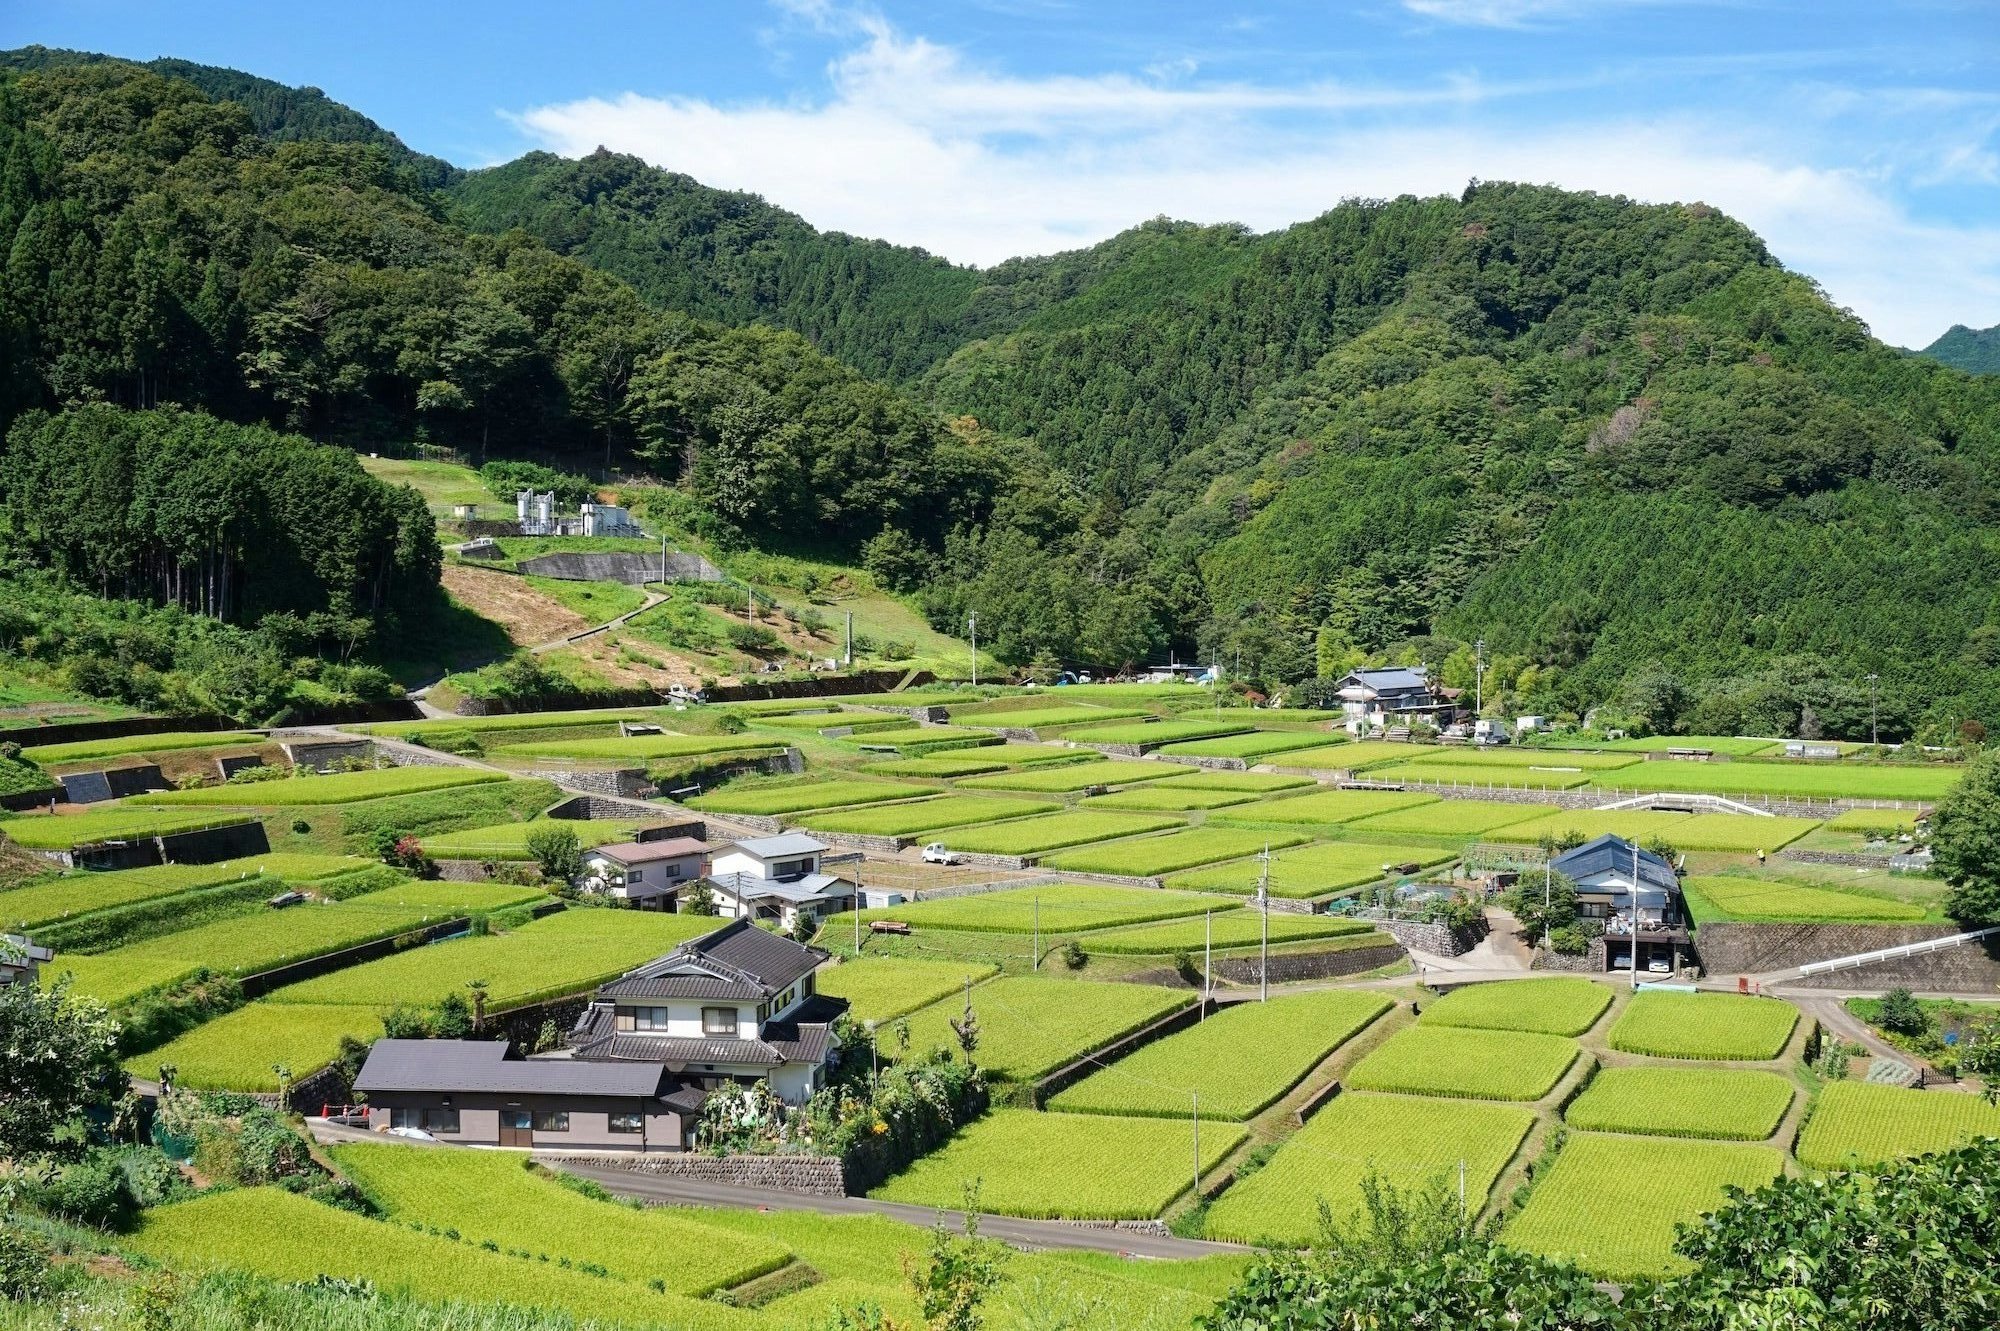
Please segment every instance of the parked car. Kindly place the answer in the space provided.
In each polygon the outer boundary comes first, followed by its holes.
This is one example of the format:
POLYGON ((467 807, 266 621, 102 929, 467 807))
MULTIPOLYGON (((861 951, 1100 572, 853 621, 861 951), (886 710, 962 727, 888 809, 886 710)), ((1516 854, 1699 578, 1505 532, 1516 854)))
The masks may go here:
POLYGON ((951 852, 942 841, 926 844, 922 851, 922 861, 927 864, 954 865, 962 863, 962 857, 951 852))

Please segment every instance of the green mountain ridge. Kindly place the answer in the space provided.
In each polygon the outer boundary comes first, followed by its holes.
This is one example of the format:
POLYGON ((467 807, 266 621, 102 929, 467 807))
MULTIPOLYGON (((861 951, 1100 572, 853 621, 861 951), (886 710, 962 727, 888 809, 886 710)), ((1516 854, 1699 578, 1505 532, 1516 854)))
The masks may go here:
POLYGON ((1973 329, 1963 325, 1956 325, 1917 354, 1974 374, 2000 374, 2000 325, 1984 329, 1973 329))
MULTIPOLYGON (((1885 732, 1954 735, 1963 720, 1999 724, 2000 384, 1886 348, 1716 209, 1477 181, 1459 196, 1349 202, 1275 233, 1154 220, 1088 249, 974 270, 911 249, 824 231, 764 202, 601 151, 575 162, 541 153, 427 186, 415 167, 314 100, 271 97, 248 76, 209 71, 205 85, 263 99, 266 148, 228 148, 298 177, 259 225, 333 242, 332 267, 222 318, 232 354, 208 361, 194 403, 356 444, 425 430, 465 444, 652 470, 743 541, 847 549, 948 629, 977 609, 983 638, 1004 660, 1120 664, 1167 651, 1221 657, 1266 687, 1292 686, 1360 660, 1428 660, 1469 684, 1471 637, 1488 640, 1488 698, 1557 715, 1598 706, 1656 728, 1783 730, 1865 724, 1865 674, 1880 674, 1885 732), (319 190, 326 176, 371 200, 368 225, 353 227, 319 190), (329 282, 336 314, 298 323, 329 282), (480 330, 471 348, 428 328, 480 330), (536 293, 573 291, 571 316, 536 293)), ((42 406, 71 401, 80 359, 66 351, 21 391, 42 406)), ((129 365, 108 383, 113 401, 138 390, 129 365)), ((51 68, 76 98, 107 95, 51 68)), ((31 334, 88 322, 51 314, 31 334)), ((205 288, 189 284, 180 304, 199 312, 205 288)))

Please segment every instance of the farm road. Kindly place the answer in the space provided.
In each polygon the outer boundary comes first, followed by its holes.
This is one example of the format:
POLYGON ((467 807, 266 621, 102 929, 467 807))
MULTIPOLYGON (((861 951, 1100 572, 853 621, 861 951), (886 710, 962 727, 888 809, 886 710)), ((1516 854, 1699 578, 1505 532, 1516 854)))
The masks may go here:
MULTIPOLYGON (((940 1213, 932 1208, 856 1197, 817 1196, 693 1180, 608 1167, 598 1169, 572 1162, 550 1162, 551 1166, 599 1183, 614 1193, 650 1203, 809 1211, 832 1215, 877 1214, 927 1228, 938 1221, 940 1213)), ((1129 1254, 1136 1257, 1169 1259, 1205 1257, 1225 1252, 1246 1251, 1238 1245, 1176 1238, 1142 1231, 982 1214, 979 1219, 980 1234, 1025 1250, 1072 1249, 1129 1254)), ((951 1229, 962 1230, 963 1217, 947 1210, 942 1219, 951 1229)))

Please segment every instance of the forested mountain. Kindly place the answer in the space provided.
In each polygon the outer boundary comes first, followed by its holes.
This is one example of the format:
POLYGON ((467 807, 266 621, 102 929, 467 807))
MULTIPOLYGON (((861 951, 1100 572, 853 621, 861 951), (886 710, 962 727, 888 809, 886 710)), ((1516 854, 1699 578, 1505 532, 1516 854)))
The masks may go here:
POLYGON ((1957 324, 1918 354, 1974 374, 2000 374, 2000 324, 1980 331, 1957 324))
POLYGON ((1220 656, 1269 688, 1336 674, 1360 659, 1429 660, 1469 684, 1471 638, 1488 642, 1487 698, 1553 714, 1592 708, 1658 728, 1859 731, 1877 673, 1887 734, 2000 721, 2000 383, 1885 347, 1716 210, 1476 181, 1457 197, 1351 202, 1277 233, 1154 220, 1087 250, 969 270, 907 248, 817 231, 793 214, 601 151, 575 163, 537 153, 503 168, 437 179, 333 113, 263 122, 182 82, 110 62, 23 75, 0 102, 0 240, 5 240, 11 410, 173 402, 349 445, 434 437, 468 448, 641 473, 682 488, 704 530, 740 542, 855 554, 949 628, 977 608, 983 639, 1007 660, 1118 664, 1165 652, 1220 656))

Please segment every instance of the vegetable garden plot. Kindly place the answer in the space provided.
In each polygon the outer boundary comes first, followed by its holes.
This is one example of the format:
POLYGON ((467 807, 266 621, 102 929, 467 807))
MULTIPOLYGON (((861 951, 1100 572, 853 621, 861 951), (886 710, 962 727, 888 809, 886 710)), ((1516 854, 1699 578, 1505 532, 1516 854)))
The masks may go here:
POLYGON ((953 851, 1030 857, 1062 848, 1184 826, 1184 820, 1165 814, 1147 814, 1103 811, 1072 811, 1010 822, 956 829, 942 839, 953 851))
POLYGON ((1371 768, 1367 777, 1372 780, 1448 784, 1462 786, 1560 790, 1583 786, 1593 774, 1582 771, 1550 767, 1480 766, 1453 764, 1437 761, 1371 768))
POLYGON ((1416 765, 1441 765, 1468 768, 1536 768, 1554 771, 1570 770, 1575 771, 1610 770, 1627 767, 1643 761, 1640 755, 1600 751, 1579 751, 1513 746, 1480 748, 1456 747, 1429 749, 1411 762, 1416 765))
POLYGON ((1536 844, 1546 837, 1577 836, 1587 841, 1608 833, 1641 843, 1657 837, 1671 840, 1676 827, 1690 820, 1687 814, 1646 810, 1563 810, 1546 816, 1497 828, 1486 834, 1488 840, 1513 844, 1536 844))
POLYGON ((1863 1167, 1903 1157, 1944 1151, 1979 1136, 2000 1136, 2000 1109, 1986 1104, 1978 1095, 1903 1088, 1857 1082, 1837 1082, 1823 1089, 1796 1147, 1799 1162, 1811 1169, 1834 1169, 1863 1167))
POLYGON ((1158 810, 1179 811, 1214 808, 1251 802, 1257 798, 1255 793, 1188 788, 1178 781, 1169 781, 1085 799, 1079 803, 1079 808, 1088 809, 1158 810))
POLYGON ((1904 766, 1874 765, 1853 761, 1819 765, 1751 760, 1715 764, 1655 762, 1601 774, 1595 785, 1632 790, 1864 799, 1934 800, 1947 793, 1958 780, 1963 769, 1945 765, 1904 766))
POLYGON ((472 1243, 487 1242, 603 1267, 613 1276, 640 1285, 659 1277, 673 1293, 701 1296, 775 1270, 792 1260, 783 1244, 705 1227, 673 1208, 636 1209, 590 1198, 524 1168, 526 1161, 511 1153, 424 1149, 405 1144, 358 1143, 336 1147, 331 1153, 342 1171, 394 1220, 453 1230, 472 1243))
POLYGON ((688 801, 688 807, 722 814, 775 815, 912 798, 934 793, 931 788, 890 782, 847 780, 832 780, 746 788, 738 790, 726 789, 688 801))
POLYGON ((267 737, 260 733, 244 731, 219 732, 175 732, 97 739, 57 744, 27 746, 22 751, 22 757, 43 767, 123 756, 215 747, 240 747, 265 743, 267 737))
POLYGON ((1065 934, 1202 914, 1206 910, 1231 907, 1232 903, 1193 893, 1095 884, 1052 884, 949 897, 863 911, 862 921, 885 919, 904 921, 918 927, 980 932, 1027 934, 1033 930, 1038 911, 1043 935, 1065 934))
POLYGON ((1774 1059, 1783 1051, 1799 1018, 1798 1009, 1779 999, 1714 993, 1652 992, 1637 994, 1608 1032, 1611 1047, 1626 1052, 1663 1058, 1718 1061, 1758 1061, 1774 1059))
POLYGON ((1659 1067, 1642 1066, 1601 1069, 1584 1092, 1571 1103, 1564 1116, 1572 1128, 1618 1133, 1711 1139, 1762 1141, 1777 1129, 1791 1103, 1795 1087, 1784 1075, 1757 1070, 1659 1067))
POLYGON ((1131 722, 1066 730, 1063 735, 1064 740, 1082 743, 1157 745, 1243 733, 1253 729, 1249 724, 1229 721, 1183 719, 1152 722, 1131 722))
MULTIPOLYGON (((1211 919, 1187 917, 1163 923, 1129 927, 1093 934, 1083 941, 1088 952, 1115 955, 1149 955, 1170 956, 1185 950, 1198 960, 1206 939, 1217 949, 1255 947, 1263 937, 1262 913, 1224 903, 1211 919)), ((1272 945, 1373 935, 1373 926, 1365 922, 1332 916, 1271 912, 1269 920, 1269 940, 1272 945)), ((1390 942, 1386 935, 1375 935, 1382 943, 1390 942)))
POLYGON ((1359 991, 1332 990, 1228 1005, 1193 1027, 1139 1049, 1053 1097, 1048 1108, 1064 1112, 1189 1118, 1198 1093, 1201 1117, 1247 1121, 1286 1093, 1320 1062, 1394 1005, 1387 996, 1359 991))
POLYGON ((1351 1225, 1362 1205, 1361 1182, 1372 1173, 1404 1191, 1440 1185, 1455 1190, 1463 1162, 1468 1211, 1475 1214, 1534 1122, 1533 1111, 1515 1106, 1401 1096, 1344 1093, 1331 1102, 1280 1147, 1266 1166, 1222 1194, 1209 1210, 1209 1238, 1294 1246, 1311 1242, 1319 1232, 1319 1207, 1323 1198, 1338 1225, 1351 1225))
POLYGON ((1052 812, 1060 806, 1037 800, 975 795, 947 795, 941 797, 853 810, 822 811, 804 815, 800 820, 806 827, 830 833, 850 833, 858 835, 902 836, 1052 812))
POLYGON ((505 781, 503 773, 478 768, 425 766, 389 768, 311 776, 156 793, 138 797, 150 805, 216 805, 258 808, 274 808, 344 804, 392 796, 505 781))
POLYGON ((623 761, 640 764, 652 759, 730 753, 767 752, 782 747, 781 742, 740 735, 710 736, 691 736, 666 733, 618 738, 562 740, 504 745, 496 751, 502 756, 520 758, 551 757, 594 760, 623 761))
POLYGON ((1175 787, 1263 794, 1317 785, 1313 777, 1295 774, 1248 772, 1192 768, 1189 774, 1175 779, 1175 787))
POLYGON ((148 837, 183 831, 199 830, 247 821, 243 815, 233 812, 186 809, 165 810, 124 804, 80 814, 22 816, 0 820, 0 834, 25 848, 40 850, 64 850, 99 842, 148 837))
POLYGON ((419 1299, 535 1309, 617 1325, 641 1323, 687 1331, 747 1331, 760 1324, 755 1315, 703 1299, 653 1292, 643 1284, 595 1276, 549 1263, 484 1250, 474 1244, 365 1218, 271 1188, 252 1188, 219 1192, 148 1212, 140 1231, 128 1241, 135 1249, 169 1266, 242 1270, 286 1282, 309 1283, 324 1275, 402 1290, 419 1299))
POLYGON ((588 989, 725 923, 712 918, 610 909, 579 909, 548 916, 507 933, 449 941, 415 949, 277 990, 261 1002, 273 1004, 345 1004, 386 1008, 397 1003, 432 1006, 476 977, 487 980, 491 1011, 588 989))
POLYGON ((1161 780, 1183 774, 1179 766, 1152 761, 1104 761, 1075 765, 1046 766, 998 775, 977 777, 960 783, 961 788, 1062 793, 1077 791, 1092 786, 1113 786, 1161 780))
POLYGON ((1739 814, 1710 813, 1695 815, 1676 825, 1671 836, 1674 846, 1680 850, 1748 853, 1760 850, 1774 852, 1812 831, 1819 823, 1811 819, 1778 816, 1764 817, 1739 814))
POLYGON ((1066 851, 1049 857, 1044 863, 1054 870, 1149 877, 1249 854, 1267 847, 1274 848, 1302 843, 1309 838, 1303 833, 1209 826, 1161 836, 1066 851))
POLYGON ((28 927, 98 910, 124 906, 223 885, 260 874, 271 876, 275 893, 279 882, 309 882, 369 866, 373 862, 339 855, 276 854, 203 865, 162 865, 105 873, 81 873, 0 893, 0 924, 28 927))
POLYGON ((1752 1191, 1783 1174, 1784 1154, 1768 1147, 1700 1141, 1649 1142, 1588 1134, 1573 1134, 1546 1175, 1538 1181, 1526 1207, 1504 1228, 1503 1243, 1524 1251, 1574 1261, 1595 1274, 1614 1279, 1662 1276, 1690 1269, 1691 1264, 1672 1253, 1676 1227, 1722 1207, 1728 1185, 1752 1191))
MULTIPOLYGON (((1196 1155, 1192 1124, 1155 1118, 1121 1118, 1002 1109, 964 1128, 948 1143, 870 1194, 883 1200, 946 1207, 963 1204, 965 1185, 978 1182, 980 1208, 996 1213, 1045 1218, 1104 1219, 1154 1217, 1192 1184, 1196 1155)), ((1198 1151, 1202 1169, 1209 1169, 1238 1145, 1245 1135, 1241 1127, 1203 1124, 1198 1151)))
POLYGON ((1498 802, 1460 799, 1442 799, 1357 819, 1348 825, 1358 832, 1405 833, 1426 835, 1472 837, 1500 828, 1557 812, 1552 805, 1498 802))
MULTIPOLYGON (((1192 993, 1130 983, 1059 979, 1030 976, 1007 976, 973 987, 972 1002, 981 1036, 974 1058, 979 1067, 1004 1080, 1023 1082, 1032 1080, 1194 1001, 1192 993)), ((934 1047, 958 1053, 959 1045, 949 1020, 963 1016, 964 1001, 955 995, 916 1012, 909 1019, 912 1033, 911 1054, 919 1058, 934 1047)))
POLYGON ((1573 1037, 1582 1035, 1595 1024, 1612 1002, 1613 991, 1606 985, 1575 977, 1552 977, 1465 985, 1424 1008, 1420 1021, 1426 1025, 1531 1032, 1573 1037))
POLYGON ((534 858, 528 844, 530 836, 547 828, 567 830, 576 836, 580 847, 587 848, 629 840, 643 823, 638 820, 587 820, 536 818, 531 820, 499 824, 421 838, 423 849, 434 858, 509 861, 526 861, 534 858))
MULTIPOLYGON (((1294 899, 1310 898, 1395 877, 1397 866, 1411 862, 1426 868, 1452 859, 1451 853, 1436 847, 1340 841, 1319 843, 1274 853, 1269 861, 1269 890, 1273 896, 1294 899)), ((1254 895, 1264 866, 1259 859, 1234 860, 1171 877, 1167 885, 1184 889, 1254 895)))
POLYGON ((91 955, 61 955, 51 969, 73 975, 79 990, 111 1005, 186 977, 201 969, 241 977, 393 936, 462 915, 487 912, 547 899, 537 888, 506 885, 428 882, 404 884, 332 904, 307 903, 283 910, 231 917, 91 955))
POLYGON ((382 1010, 364 1006, 277 1004, 259 1000, 200 1025, 160 1047, 125 1059, 123 1065, 135 1078, 154 1079, 163 1064, 176 1068, 176 1083, 188 1088, 272 1093, 279 1089, 277 1066, 288 1067, 297 1080, 337 1058, 343 1036, 366 1042, 383 1036, 382 1010))
POLYGON ((1747 877, 1690 877, 1682 883, 1690 909, 1698 922, 1725 921, 1808 923, 1919 921, 1927 914, 1922 906, 1874 894, 1747 877))
POLYGON ((1420 792, 1377 790, 1348 790, 1330 789, 1297 796, 1284 796, 1217 815, 1221 821, 1284 825, 1338 825, 1386 812, 1439 802, 1436 796, 1420 792))
POLYGON ((856 1021, 886 1022, 962 991, 966 979, 976 983, 992 976, 998 968, 990 963, 935 961, 910 958, 865 956, 822 968, 816 975, 817 992, 849 1000, 849 1015, 856 1021))
POLYGON ((1574 1040, 1550 1035, 1421 1025, 1397 1033, 1348 1072, 1345 1085, 1355 1089, 1475 1099, 1533 1101, 1549 1094, 1577 1059, 1580 1049, 1574 1040))
POLYGON ((1253 731, 1248 733, 1203 740, 1186 741, 1164 746, 1162 752, 1176 755, 1211 757, 1230 757, 1258 760, 1292 751, 1324 747, 1328 737, 1325 731, 1253 731))

